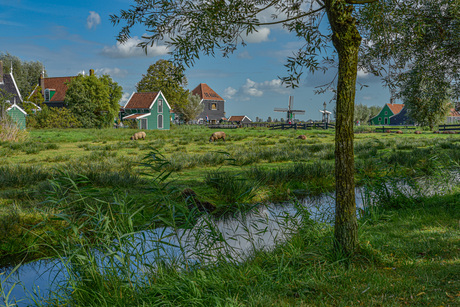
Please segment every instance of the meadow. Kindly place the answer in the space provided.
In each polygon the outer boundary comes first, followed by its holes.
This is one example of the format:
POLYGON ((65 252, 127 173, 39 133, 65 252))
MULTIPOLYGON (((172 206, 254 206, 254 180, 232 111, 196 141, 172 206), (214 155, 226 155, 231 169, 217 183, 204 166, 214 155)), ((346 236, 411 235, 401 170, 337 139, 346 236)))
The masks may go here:
POLYGON ((375 205, 364 209, 360 223, 361 250, 356 259, 346 261, 332 250, 332 228, 305 218, 297 226, 290 239, 272 251, 259 251, 242 263, 219 262, 218 268, 204 265, 186 271, 169 263, 160 264, 146 280, 133 283, 108 270, 95 274, 90 263, 75 246, 88 248, 95 246, 111 246, 114 238, 154 228, 191 229, 205 216, 220 219, 253 210, 259 205, 290 202, 332 191, 334 187, 334 130, 269 130, 265 128, 228 129, 226 142, 208 142, 212 131, 204 127, 182 126, 166 131, 148 131, 146 140, 130 141, 129 137, 136 131, 129 129, 31 130, 26 140, 18 143, 4 142, 0 144, 1 159, 0 164, 0 266, 41 258, 78 256, 70 271, 80 270, 69 282, 75 291, 61 293, 48 303, 57 305, 69 299, 77 305, 120 306, 135 300, 135 304, 157 305, 160 297, 163 305, 199 305, 256 306, 384 304, 453 304, 459 301, 459 281, 454 272, 459 269, 459 186, 453 186, 443 195, 406 196, 389 192, 381 182, 434 178, 448 180, 447 174, 458 171, 460 163, 460 135, 416 134, 359 133, 355 135, 356 185, 371 187, 375 205), (306 134, 307 140, 296 139, 299 134, 306 134), (150 289, 139 296, 139 288, 150 289))

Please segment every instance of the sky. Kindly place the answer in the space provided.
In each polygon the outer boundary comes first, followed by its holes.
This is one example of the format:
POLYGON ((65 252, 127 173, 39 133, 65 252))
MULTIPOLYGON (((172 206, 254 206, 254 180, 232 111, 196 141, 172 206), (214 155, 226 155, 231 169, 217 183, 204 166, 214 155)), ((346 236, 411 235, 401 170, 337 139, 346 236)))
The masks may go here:
MULTIPOLYGON (((117 42, 116 37, 122 26, 112 26, 109 16, 129 7, 135 1, 121 0, 44 1, 40 0, 0 0, 0 52, 9 53, 18 57, 23 61, 39 61, 43 63, 49 77, 73 76, 94 69, 97 74, 109 74, 113 80, 123 87, 122 105, 135 90, 136 84, 140 81, 150 65, 161 59, 169 59, 168 50, 165 45, 156 45, 149 49, 147 55, 137 45, 142 35, 146 33, 144 28, 136 28, 128 42, 122 45, 117 42)), ((202 56, 193 67, 187 69, 185 73, 188 80, 188 89, 192 90, 200 83, 206 83, 226 101, 225 108, 226 116, 245 115, 254 120, 258 117, 264 120, 285 117, 285 113, 274 112, 274 108, 287 108, 290 95, 294 96, 294 108, 306 111, 304 115, 295 116, 301 120, 320 120, 324 101, 329 111, 333 110, 332 93, 315 94, 315 87, 330 82, 336 73, 333 68, 324 74, 320 72, 304 77, 299 87, 294 90, 285 87, 277 77, 286 75, 285 65, 287 57, 297 50, 302 43, 295 36, 279 26, 261 28, 246 38, 247 46, 241 46, 227 58, 217 55, 213 57, 202 56)), ((390 100, 389 90, 382 85, 381 79, 359 71, 358 82, 368 87, 357 86, 356 103, 371 106, 382 106, 390 100)))

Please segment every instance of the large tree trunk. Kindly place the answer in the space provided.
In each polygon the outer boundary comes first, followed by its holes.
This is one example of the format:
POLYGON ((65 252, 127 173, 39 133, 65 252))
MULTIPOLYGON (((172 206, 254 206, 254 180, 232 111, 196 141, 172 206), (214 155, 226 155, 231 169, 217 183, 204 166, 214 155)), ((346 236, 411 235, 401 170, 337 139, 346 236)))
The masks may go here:
POLYGON ((336 124, 335 157, 336 201, 335 226, 334 234, 336 241, 336 247, 347 255, 353 255, 358 244, 356 209, 354 183, 353 116, 357 73, 358 53, 361 38, 355 24, 355 19, 350 15, 353 9, 351 5, 346 4, 345 0, 326 0, 326 9, 332 32, 332 41, 338 53, 339 61, 338 81, 336 97, 336 124))

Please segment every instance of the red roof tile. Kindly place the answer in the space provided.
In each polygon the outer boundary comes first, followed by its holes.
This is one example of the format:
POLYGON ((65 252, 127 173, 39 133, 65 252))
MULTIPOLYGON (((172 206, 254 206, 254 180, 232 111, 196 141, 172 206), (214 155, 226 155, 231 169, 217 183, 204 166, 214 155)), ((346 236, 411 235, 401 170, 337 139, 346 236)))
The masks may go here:
POLYGON ((135 119, 141 116, 143 116, 148 114, 150 113, 139 113, 135 114, 132 114, 128 116, 123 117, 123 119, 135 119))
POLYGON ((131 97, 127 103, 124 108, 127 109, 148 109, 156 98, 158 94, 158 92, 144 92, 140 93, 134 93, 131 97))
POLYGON ((404 104, 391 104, 387 103, 387 105, 393 113, 395 115, 399 113, 400 113, 404 106, 404 104))
POLYGON ((450 111, 449 116, 456 117, 460 117, 460 112, 455 110, 455 108, 452 108, 450 111))
POLYGON ((211 89, 208 85, 204 83, 201 83, 191 92, 195 95, 199 95, 200 96, 202 100, 211 100, 224 101, 224 99, 219 96, 215 91, 211 89))
MULTIPOLYGON (((54 90, 56 92, 55 93, 50 100, 50 102, 59 102, 64 101, 65 95, 68 88, 67 83, 72 79, 76 77, 72 76, 70 77, 56 77, 44 78, 44 86, 43 91, 46 89, 54 90)), ((37 90, 37 88, 35 88, 33 92, 29 97, 31 97, 37 90)))

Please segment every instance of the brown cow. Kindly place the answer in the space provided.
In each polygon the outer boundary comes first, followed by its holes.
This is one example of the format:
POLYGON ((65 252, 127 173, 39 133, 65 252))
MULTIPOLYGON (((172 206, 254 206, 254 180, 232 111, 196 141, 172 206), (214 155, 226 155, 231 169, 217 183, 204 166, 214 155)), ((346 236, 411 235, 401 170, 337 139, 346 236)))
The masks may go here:
POLYGON ((299 139, 305 140, 308 138, 304 135, 300 135, 296 138, 299 139))

